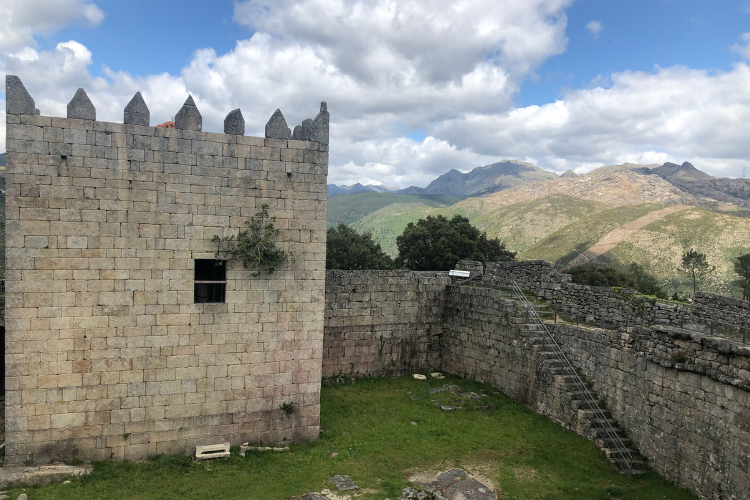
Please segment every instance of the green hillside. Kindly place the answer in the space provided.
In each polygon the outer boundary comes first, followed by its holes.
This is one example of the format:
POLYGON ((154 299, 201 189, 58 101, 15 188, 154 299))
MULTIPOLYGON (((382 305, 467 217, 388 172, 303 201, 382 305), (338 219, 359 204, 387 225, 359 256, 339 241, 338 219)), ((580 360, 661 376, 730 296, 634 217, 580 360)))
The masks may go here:
POLYGON ((479 230, 486 231, 489 237, 498 237, 510 250, 522 252, 533 244, 556 230, 582 218, 586 218, 604 208, 604 204, 564 195, 552 195, 494 208, 488 211, 481 211, 481 204, 469 203, 459 203, 451 207, 437 211, 450 218, 455 214, 465 215, 479 230))
POLYGON ((435 215, 437 209, 422 203, 395 203, 384 207, 350 224, 352 228, 361 233, 370 233, 375 241, 380 244, 384 252, 394 257, 398 254, 396 243, 396 238, 401 235, 409 222, 414 222, 431 214, 435 215))
POLYGON ((495 208, 487 206, 481 198, 471 198, 446 208, 432 208, 422 203, 404 204, 396 204, 385 207, 351 224, 358 232, 369 232, 385 251, 393 256, 397 255, 396 239, 409 222, 414 222, 429 215, 441 214, 449 218, 457 214, 465 216, 477 227, 492 237, 499 237, 512 251, 522 251, 541 238, 579 219, 590 215, 603 208, 602 204, 563 195, 553 195, 495 208))
POLYGON ((349 225, 358 220, 374 212, 394 203, 403 204, 422 204, 428 207, 445 207, 460 201, 460 198, 446 195, 434 195, 430 194, 416 195, 400 195, 392 193, 377 193, 365 192, 352 195, 345 195, 329 198, 327 204, 327 224, 329 228, 342 223, 349 225))
MULTIPOLYGON (((625 264, 636 262, 642 266, 672 292, 677 291, 682 295, 692 295, 691 283, 686 275, 678 271, 683 250, 691 248, 706 254, 709 262, 716 270, 706 278, 701 288, 709 291, 737 296, 738 292, 732 283, 736 278, 733 269, 733 261, 737 256, 750 251, 750 219, 708 211, 694 206, 686 210, 668 215, 641 228, 632 231, 612 249, 600 256, 598 261, 625 264)), ((576 256, 590 247, 611 231, 626 223, 667 206, 660 204, 644 204, 605 210, 566 226, 535 243, 518 256, 523 259, 541 259, 552 261, 561 269, 576 256)))
POLYGON ((686 295, 693 292, 688 279, 684 274, 674 271, 679 267, 683 250, 691 248, 706 254, 710 265, 715 266, 716 270, 706 278, 703 288, 709 291, 741 297, 736 286, 731 283, 737 278, 733 271, 733 260, 740 255, 750 252, 750 219, 716 213, 694 207, 685 211, 671 214, 660 220, 652 223, 637 231, 605 255, 622 262, 638 262, 672 289, 676 289, 686 295))
POLYGON ((543 259, 554 263, 559 267, 564 266, 579 254, 593 245, 609 232, 624 224, 643 216, 650 212, 666 207, 664 204, 643 204, 639 205, 619 207, 601 211, 565 226, 543 238, 525 249, 518 257, 525 259, 543 259))

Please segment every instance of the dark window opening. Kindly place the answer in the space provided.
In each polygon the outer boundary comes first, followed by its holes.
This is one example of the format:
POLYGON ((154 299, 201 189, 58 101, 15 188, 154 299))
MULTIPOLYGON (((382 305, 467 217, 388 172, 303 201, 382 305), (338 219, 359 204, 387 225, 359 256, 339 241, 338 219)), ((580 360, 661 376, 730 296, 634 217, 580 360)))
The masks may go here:
POLYGON ((194 299, 194 303, 221 303, 225 302, 226 283, 226 261, 222 261, 213 259, 195 259, 195 276, 194 299))

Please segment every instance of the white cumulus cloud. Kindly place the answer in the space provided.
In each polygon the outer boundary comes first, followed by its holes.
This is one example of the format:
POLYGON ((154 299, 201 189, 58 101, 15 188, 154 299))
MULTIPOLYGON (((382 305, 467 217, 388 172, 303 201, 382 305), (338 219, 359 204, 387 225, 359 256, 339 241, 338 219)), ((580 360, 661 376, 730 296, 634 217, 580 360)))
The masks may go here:
POLYGON ((28 46, 36 46, 35 35, 51 35, 57 30, 73 23, 79 23, 89 26, 96 26, 104 19, 104 14, 96 4, 88 0, 2 0, 2 15, 0 15, 0 51, 12 51, 28 46))
POLYGON ((604 28, 603 24, 597 20, 591 20, 585 26, 587 30, 593 37, 598 39, 601 32, 604 28))
MULTIPOLYGON (((393 186, 424 185, 453 167, 464 171, 505 158, 524 160, 561 173, 568 168, 586 171, 602 165, 625 162, 652 163, 687 160, 712 174, 737 176, 750 157, 744 124, 750 120, 750 67, 742 62, 726 73, 678 67, 658 68, 651 72, 621 72, 596 80, 587 89, 571 90, 558 101, 540 106, 513 107, 522 82, 545 60, 565 50, 566 9, 570 0, 447 1, 347 0, 254 0, 236 4, 235 20, 256 31, 225 54, 209 48, 198 49, 178 74, 140 75, 104 68, 103 77, 92 77, 90 66, 105 63, 78 41, 62 41, 52 50, 39 50, 30 44, 0 50, 0 74, 19 74, 43 114, 64 117, 66 105, 79 86, 85 88, 102 120, 122 121, 123 108, 136 91, 141 91, 150 109, 152 125, 172 119, 190 92, 204 118, 204 131, 221 131, 224 117, 232 108, 242 108, 248 135, 262 135, 266 121, 279 106, 291 127, 316 115, 320 101, 327 100, 332 119, 329 183, 376 182, 393 186), (422 141, 407 136, 427 136, 422 141)), ((0 150, 4 149, 4 117, 0 116, 0 150)), ((95 5, 63 0, 78 5, 95 5)))
POLYGON ((743 59, 750 61, 750 30, 749 32, 743 33, 740 37, 743 43, 739 44, 735 44, 730 48, 734 51, 740 54, 743 59))
POLYGON ((610 87, 571 91, 560 100, 543 106, 531 106, 493 115, 468 114, 454 120, 447 120, 438 127, 438 135, 460 148, 469 148, 481 154, 525 158, 558 171, 585 166, 584 170, 607 164, 634 162, 692 161, 697 167, 718 175, 737 176, 742 166, 750 166, 750 143, 746 139, 742 124, 750 120, 750 66, 740 62, 731 72, 716 73, 682 67, 659 68, 654 72, 625 72, 612 74, 610 87))

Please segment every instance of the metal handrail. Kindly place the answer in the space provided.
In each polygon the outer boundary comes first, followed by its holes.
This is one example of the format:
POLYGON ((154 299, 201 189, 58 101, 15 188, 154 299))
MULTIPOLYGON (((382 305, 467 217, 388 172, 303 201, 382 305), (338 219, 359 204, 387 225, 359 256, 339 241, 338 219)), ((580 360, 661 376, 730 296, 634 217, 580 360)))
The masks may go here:
POLYGON ((606 435, 615 445, 618 455, 623 455, 627 458, 616 457, 614 460, 622 464, 623 459, 629 475, 632 475, 632 466, 633 458, 629 449, 625 446, 620 437, 611 425, 606 417, 604 410, 602 410, 584 382, 580 377, 555 339, 539 316, 532 304, 530 303, 517 283, 518 282, 512 281, 512 290, 518 297, 525 307, 527 314, 533 320, 535 324, 541 327, 543 332, 549 340, 555 354, 558 358, 565 365, 565 369, 570 371, 575 378, 576 384, 581 387, 594 406, 593 413, 599 415, 604 422, 606 435))

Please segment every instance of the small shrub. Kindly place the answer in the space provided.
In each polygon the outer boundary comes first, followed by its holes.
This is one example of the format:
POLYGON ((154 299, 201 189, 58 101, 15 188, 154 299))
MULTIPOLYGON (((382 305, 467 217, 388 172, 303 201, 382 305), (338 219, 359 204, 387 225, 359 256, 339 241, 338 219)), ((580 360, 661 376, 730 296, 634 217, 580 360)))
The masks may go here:
POLYGON ((243 266, 258 269, 252 275, 259 276, 261 269, 268 273, 273 273, 276 268, 289 260, 294 261, 293 255, 277 247, 274 240, 280 231, 274 227, 275 217, 269 217, 268 204, 263 204, 260 211, 246 223, 248 229, 237 234, 221 238, 216 234, 211 240, 218 244, 216 258, 234 258, 242 260, 243 266))
POLYGON ((680 349, 673 351, 670 356, 671 361, 675 364, 685 363, 687 359, 687 356, 685 351, 681 349, 680 349))
POLYGON ((294 402, 290 402, 288 403, 283 403, 280 408, 284 413, 286 416, 290 416, 292 414, 296 412, 297 408, 295 403, 294 402))

